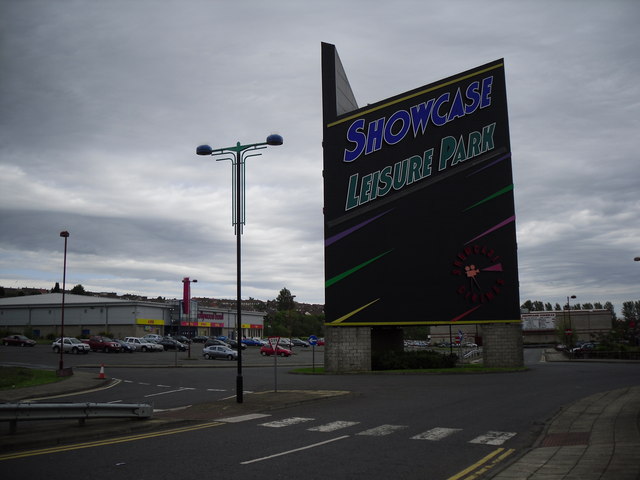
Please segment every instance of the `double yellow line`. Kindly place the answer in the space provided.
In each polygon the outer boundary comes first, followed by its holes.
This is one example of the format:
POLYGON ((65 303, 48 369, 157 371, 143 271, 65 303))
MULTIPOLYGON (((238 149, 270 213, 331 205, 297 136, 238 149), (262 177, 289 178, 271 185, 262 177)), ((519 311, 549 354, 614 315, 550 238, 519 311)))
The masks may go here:
POLYGON ((448 478, 447 480, 472 480, 477 478, 496 466, 497 464, 505 459, 515 451, 515 449, 510 449, 498 448, 477 462, 453 476, 448 478))
POLYGON ((80 443, 26 451, 0 455, 0 461, 23 458, 28 457, 69 451, 128 442, 163 436, 176 434, 224 425, 224 422, 208 422, 201 424, 178 428, 161 431, 108 439, 91 442, 80 443))

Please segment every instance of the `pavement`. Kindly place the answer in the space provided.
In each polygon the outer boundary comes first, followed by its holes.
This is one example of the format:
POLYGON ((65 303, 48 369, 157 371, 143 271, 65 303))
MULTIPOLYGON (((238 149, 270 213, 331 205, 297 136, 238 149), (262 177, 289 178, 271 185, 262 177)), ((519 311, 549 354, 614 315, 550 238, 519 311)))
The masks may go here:
MULTIPOLYGON (((498 480, 613 480, 640 479, 640 385, 591 395, 564 407, 546 424, 543 432, 531 448, 518 452, 495 464, 482 473, 482 478, 498 480)), ((279 390, 245 394, 243 404, 236 403, 235 397, 178 410, 155 412, 152 418, 147 420, 115 419, 89 419, 81 426, 77 420, 41 421, 18 421, 17 431, 11 435, 8 423, 0 426, 7 429, 0 434, 0 459, 7 453, 121 436, 181 427, 241 415, 285 408, 307 402, 320 401, 351 394, 345 391, 309 390, 279 390)), ((14 403, 33 400, 56 402, 55 396, 108 387, 113 380, 99 378, 94 374, 77 371, 73 375, 59 382, 42 386, 0 391, 0 403, 14 403)), ((547 361, 559 360, 548 350, 547 361)))

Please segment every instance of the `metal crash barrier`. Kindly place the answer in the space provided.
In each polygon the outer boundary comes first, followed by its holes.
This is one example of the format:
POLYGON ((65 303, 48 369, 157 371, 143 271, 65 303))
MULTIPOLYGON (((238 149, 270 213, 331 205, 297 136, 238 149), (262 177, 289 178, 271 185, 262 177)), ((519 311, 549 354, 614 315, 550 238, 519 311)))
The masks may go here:
POLYGON ((146 419, 151 417, 153 413, 153 406, 148 404, 119 404, 97 403, 17 403, 15 404, 0 404, 0 421, 10 421, 10 433, 15 433, 17 429, 17 422, 28 420, 59 420, 78 419, 81 426, 87 418, 129 418, 146 419))

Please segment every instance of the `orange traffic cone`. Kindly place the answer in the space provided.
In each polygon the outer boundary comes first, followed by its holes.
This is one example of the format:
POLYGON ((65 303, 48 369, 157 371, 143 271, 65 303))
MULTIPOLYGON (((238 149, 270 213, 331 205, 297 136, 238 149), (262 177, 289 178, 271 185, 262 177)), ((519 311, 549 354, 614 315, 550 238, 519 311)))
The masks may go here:
POLYGON ((100 372, 98 378, 99 379, 105 379, 104 364, 101 364, 100 372))

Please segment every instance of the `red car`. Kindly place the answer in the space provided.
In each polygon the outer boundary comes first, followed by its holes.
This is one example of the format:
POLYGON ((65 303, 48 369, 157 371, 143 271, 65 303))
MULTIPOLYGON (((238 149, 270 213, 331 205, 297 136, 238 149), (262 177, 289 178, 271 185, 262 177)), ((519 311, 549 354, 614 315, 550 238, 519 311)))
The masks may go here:
POLYGON ((30 339, 23 335, 11 335, 2 339, 2 344, 6 346, 10 345, 17 346, 28 346, 33 347, 36 343, 34 340, 30 339))
MULTIPOLYGON (((274 349, 269 345, 265 345, 260 348, 260 354, 264 356, 269 356, 274 355, 274 349)), ((282 347, 278 346, 276 347, 277 351, 277 355, 283 357, 288 357, 292 355, 292 351, 282 347)))

